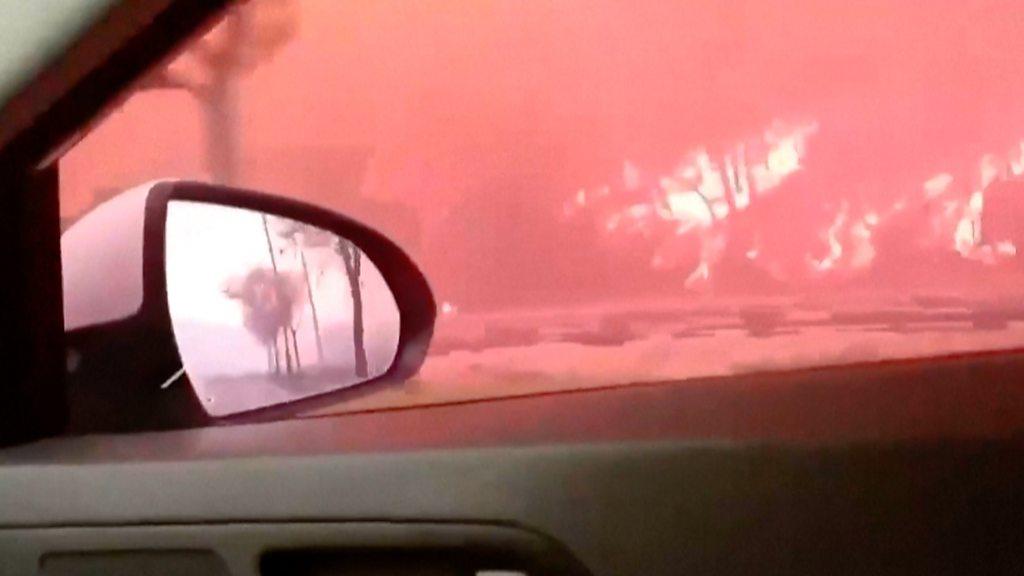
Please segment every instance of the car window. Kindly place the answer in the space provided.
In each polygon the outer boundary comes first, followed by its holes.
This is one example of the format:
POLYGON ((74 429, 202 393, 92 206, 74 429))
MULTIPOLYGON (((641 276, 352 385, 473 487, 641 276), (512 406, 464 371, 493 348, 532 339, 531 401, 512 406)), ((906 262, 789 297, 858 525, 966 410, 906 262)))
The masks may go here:
POLYGON ((1014 1, 836 3, 807 0, 751 0, 738 3, 586 0, 531 2, 251 0, 142 83, 134 94, 61 161, 62 215, 68 224, 106 199, 141 182, 167 177, 201 179, 259 189, 325 205, 375 226, 399 242, 424 269, 439 301, 438 325, 428 359, 414 381, 347 400, 330 412, 503 397, 532 393, 1018 348, 1024 341, 1022 262, 1017 246, 1024 246, 1024 82, 1019 55, 1024 16, 1014 1))
POLYGON ((52 59, 63 52, 82 30, 86 28, 110 8, 111 0, 85 0, 63 6, 56 10, 40 10, 38 6, 15 2, 0 3, 0 33, 5 39, 5 49, 0 55, 0 104, 5 104, 10 97, 24 87, 24 83, 52 59))
MULTIPOLYGON (((51 77, 45 86, 30 86, 32 80, 48 66, 54 65, 71 46, 80 40, 83 33, 105 17, 111 17, 116 2, 112 0, 81 0, 76 2, 49 2, 29 3, 10 1, 0 3, 0 36, 3 40, 3 49, 0 53, 0 109, 4 109, 4 117, 0 127, 0 143, 4 143, 31 123, 34 116, 53 104, 47 90, 55 90, 63 83, 75 80, 78 73, 69 68, 63 70, 59 76, 51 77)), ((87 67, 102 51, 95 51, 89 55, 79 54, 79 67, 87 67)))

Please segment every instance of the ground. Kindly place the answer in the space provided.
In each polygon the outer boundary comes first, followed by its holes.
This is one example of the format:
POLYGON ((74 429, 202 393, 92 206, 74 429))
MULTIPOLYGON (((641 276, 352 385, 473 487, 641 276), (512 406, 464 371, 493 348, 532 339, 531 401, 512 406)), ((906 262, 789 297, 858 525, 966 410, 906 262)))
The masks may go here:
POLYGON ((417 377, 401 385, 363 385, 361 391, 322 411, 334 413, 463 401, 565 390, 665 381, 683 381, 693 378, 897 359, 940 356, 1019 347, 1024 341, 1024 313, 1013 304, 973 303, 939 295, 916 295, 886 309, 854 298, 837 307, 778 300, 747 300, 708 306, 685 306, 672 302, 650 303, 638 308, 612 307, 482 315, 452 315, 440 318, 434 348, 417 377))

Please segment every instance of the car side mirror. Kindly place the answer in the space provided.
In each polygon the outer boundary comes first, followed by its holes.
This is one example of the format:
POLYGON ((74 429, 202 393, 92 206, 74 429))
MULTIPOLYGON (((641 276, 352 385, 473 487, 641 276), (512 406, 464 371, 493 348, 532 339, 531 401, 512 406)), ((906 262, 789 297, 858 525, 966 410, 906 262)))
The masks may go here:
POLYGON ((162 429, 199 426, 217 422, 278 419, 341 401, 345 394, 403 381, 415 374, 426 355, 436 314, 434 298, 423 275, 404 252, 380 233, 341 215, 308 204, 256 192, 191 182, 164 181, 142 185, 107 201, 70 227, 62 236, 65 326, 68 351, 68 397, 72 432, 162 429))

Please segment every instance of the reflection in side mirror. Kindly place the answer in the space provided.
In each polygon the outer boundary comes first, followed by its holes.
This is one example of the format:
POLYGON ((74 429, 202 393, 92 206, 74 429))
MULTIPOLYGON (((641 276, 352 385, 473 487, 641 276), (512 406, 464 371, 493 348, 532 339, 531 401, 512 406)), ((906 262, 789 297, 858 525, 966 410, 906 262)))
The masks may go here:
POLYGON ((373 262, 347 239, 304 223, 241 208, 193 201, 170 200, 167 207, 165 255, 168 306, 182 366, 206 411, 212 416, 224 416, 322 394, 371 380, 389 371, 399 349, 400 315, 394 294, 373 262))

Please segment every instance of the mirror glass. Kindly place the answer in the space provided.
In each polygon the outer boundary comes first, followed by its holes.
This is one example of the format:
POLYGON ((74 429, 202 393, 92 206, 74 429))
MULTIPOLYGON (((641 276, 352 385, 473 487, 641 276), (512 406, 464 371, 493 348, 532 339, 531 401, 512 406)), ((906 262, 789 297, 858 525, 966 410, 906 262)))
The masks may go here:
MULTIPOLYGON (((386 373, 396 356, 400 329, 400 316, 394 296, 372 261, 347 239, 307 224, 246 209, 201 202, 170 201, 166 224, 166 269, 169 309, 184 371, 209 415, 222 416, 269 406, 360 384, 386 373)), ((164 386, 183 385, 170 380, 164 386)))

